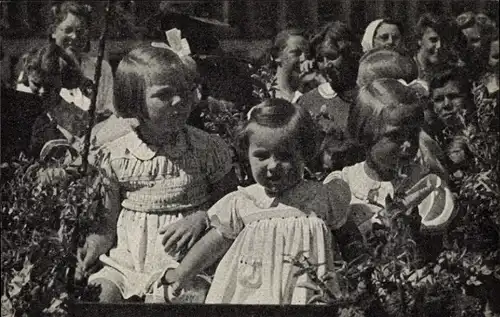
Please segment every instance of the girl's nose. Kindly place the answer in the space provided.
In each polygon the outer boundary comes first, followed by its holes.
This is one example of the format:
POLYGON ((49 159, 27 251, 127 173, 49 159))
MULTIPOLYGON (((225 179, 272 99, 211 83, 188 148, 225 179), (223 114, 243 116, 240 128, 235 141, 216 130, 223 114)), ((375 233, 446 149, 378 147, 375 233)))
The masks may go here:
POLYGON ((440 49, 441 47, 441 42, 439 41, 437 41, 436 46, 435 45, 436 49, 440 49))
POLYGON ((445 97, 444 100, 444 104, 443 108, 446 110, 448 110, 452 108, 453 107, 452 103, 452 99, 448 97, 445 97))
POLYGON ((270 158, 268 162, 267 167, 268 172, 274 172, 278 169, 279 165, 279 161, 278 160, 274 158, 270 158))

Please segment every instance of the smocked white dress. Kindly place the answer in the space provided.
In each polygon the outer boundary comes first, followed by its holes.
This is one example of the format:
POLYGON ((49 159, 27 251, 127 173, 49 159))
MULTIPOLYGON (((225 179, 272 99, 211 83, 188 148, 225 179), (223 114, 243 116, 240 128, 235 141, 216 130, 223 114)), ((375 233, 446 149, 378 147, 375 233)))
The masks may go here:
POLYGON ((179 254, 165 254, 159 229, 172 223, 197 210, 210 199, 210 186, 223 178, 232 168, 229 148, 220 138, 189 126, 184 133, 180 133, 175 145, 166 145, 161 148, 155 148, 142 142, 134 130, 106 144, 101 150, 105 155, 102 166, 109 171, 120 190, 122 207, 117 224, 117 244, 108 255, 103 255, 99 258, 105 265, 103 269, 91 276, 89 280, 106 279, 117 285, 125 299, 135 295, 142 296, 146 294, 152 281, 156 281, 167 266, 179 260, 179 254))
MULTIPOLYGON (((288 261, 292 258, 302 253, 314 264, 320 264, 317 268, 317 274, 320 278, 325 273, 334 271, 333 262, 335 250, 333 245, 331 231, 343 226, 347 219, 347 213, 350 194, 348 187, 343 181, 336 181, 325 186, 319 183, 304 181, 279 198, 268 197, 262 186, 257 184, 242 188, 226 196, 213 206, 208 212, 212 226, 226 237, 235 240, 217 268, 212 284, 206 299, 206 303, 257 304, 305 304, 314 295, 313 291, 300 287, 300 283, 310 280, 307 275, 293 276, 299 268, 288 261)), ((331 291, 338 292, 336 279, 329 280, 331 291)))
MULTIPOLYGON (((374 180, 367 175, 365 171, 365 166, 366 162, 362 162, 331 173, 324 179, 325 185, 331 181, 340 179, 344 181, 349 185, 352 195, 350 198, 350 211, 362 234, 366 237, 370 232, 373 223, 381 221, 377 218, 379 211, 386 207, 386 197, 394 198, 395 189, 393 184, 389 181, 380 181, 374 180)), ((455 211, 453 197, 451 192, 444 181, 437 175, 426 173, 426 169, 419 164, 412 164, 409 169, 408 183, 413 185, 406 186, 406 191, 407 195, 424 186, 430 186, 429 194, 417 203, 420 215, 422 218, 422 224, 428 229, 440 230, 446 227, 455 216, 455 211)))

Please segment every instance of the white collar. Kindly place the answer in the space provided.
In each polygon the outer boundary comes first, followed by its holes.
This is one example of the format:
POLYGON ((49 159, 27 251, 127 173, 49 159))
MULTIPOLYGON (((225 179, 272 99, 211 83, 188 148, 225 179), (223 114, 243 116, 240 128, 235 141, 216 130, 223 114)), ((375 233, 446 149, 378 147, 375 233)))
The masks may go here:
POLYGON ((318 91, 321 96, 325 99, 332 99, 336 97, 337 97, 338 94, 332 88, 330 84, 331 83, 324 83, 318 86, 318 91))
POLYGON ((90 99, 83 95, 82 91, 78 88, 72 89, 61 88, 60 95, 66 102, 75 104, 77 106, 82 109, 86 111, 88 111, 90 107, 90 99))

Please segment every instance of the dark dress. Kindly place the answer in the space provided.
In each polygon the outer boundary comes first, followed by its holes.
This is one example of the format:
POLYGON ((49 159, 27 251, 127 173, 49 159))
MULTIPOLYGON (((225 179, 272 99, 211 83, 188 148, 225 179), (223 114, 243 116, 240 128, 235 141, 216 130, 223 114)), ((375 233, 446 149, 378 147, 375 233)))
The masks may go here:
MULTIPOLYGON (((63 139, 67 140, 70 144, 74 144, 78 140, 83 140, 86 132, 89 119, 89 113, 72 103, 67 102, 61 98, 58 104, 54 105, 51 109, 38 116, 33 125, 30 146, 30 152, 34 157, 38 157, 42 149, 47 142, 54 140, 63 139)), ((102 113, 97 113, 94 123, 98 123, 109 117, 110 113, 106 112, 102 113)))
POLYGON ((1 161, 5 162, 10 160, 14 157, 18 157, 22 151, 25 154, 29 155, 29 147, 31 135, 31 128, 36 120, 44 111, 44 106, 41 98, 36 95, 18 91, 2 86, 0 103, 1 107, 1 161))
POLYGON ((322 146, 318 157, 308 166, 312 172, 331 171, 341 169, 346 166, 349 166, 361 160, 360 153, 365 153, 354 149, 354 142, 348 137, 348 117, 352 104, 339 95, 326 83, 319 86, 315 89, 301 96, 297 103, 309 111, 316 120, 320 127, 323 134, 322 146))

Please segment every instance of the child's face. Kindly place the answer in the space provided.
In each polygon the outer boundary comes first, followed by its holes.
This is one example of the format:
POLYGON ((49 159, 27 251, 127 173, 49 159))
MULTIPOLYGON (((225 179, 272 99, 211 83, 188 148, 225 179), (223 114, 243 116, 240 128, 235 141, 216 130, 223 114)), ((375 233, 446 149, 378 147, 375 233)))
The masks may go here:
POLYGON ((66 19, 58 25, 52 34, 52 38, 55 40, 56 44, 65 50, 69 54, 80 54, 84 49, 86 45, 88 38, 88 31, 86 23, 80 18, 68 12, 66 19))
POLYGON ((196 98, 196 87, 193 83, 193 88, 182 88, 171 85, 151 85, 146 88, 146 103, 148 114, 148 118, 144 120, 148 128, 158 135, 166 134, 178 131, 184 127, 196 98))
POLYGON ((288 141, 284 141, 282 137, 272 129, 262 127, 258 127, 249 139, 249 148, 248 153, 252 174, 257 183, 263 186, 268 194, 273 195, 279 194, 292 187, 302 179, 303 171, 303 160, 296 142, 292 140, 288 141))
POLYGON ((62 85, 61 82, 61 78, 59 74, 53 74, 39 70, 28 69, 27 71, 28 84, 31 91, 35 94, 43 98, 51 97, 54 95, 58 95, 62 85))
POLYGON ((424 33, 422 37, 419 41, 420 51, 428 63, 432 64, 436 64, 440 63, 441 59, 442 43, 441 38, 435 30, 431 28, 427 28, 424 33))
POLYGON ((458 115, 466 106, 467 98, 467 94, 460 89, 461 85, 457 82, 452 80, 447 82, 444 86, 434 89, 432 93, 432 98, 434 109, 434 111, 443 124, 450 127, 455 126, 459 121, 458 115))
POLYGON ((302 36, 297 35, 293 35, 288 38, 286 45, 282 50, 279 55, 277 60, 283 68, 288 69, 295 70, 299 71, 301 61, 305 60, 305 55, 308 49, 308 44, 306 39, 302 36))
POLYGON ((405 124, 395 125, 387 124, 383 127, 384 131, 381 137, 371 148, 367 159, 368 163, 386 182, 396 178, 401 167, 407 166, 413 160, 417 153, 419 144, 420 120, 413 120, 412 124, 405 124))
POLYGON ((475 51, 480 49, 482 45, 480 27, 476 24, 471 27, 462 30, 462 32, 465 36, 467 39, 467 44, 469 48, 475 51))
POLYGON ((397 25, 392 24, 382 23, 378 28, 374 37, 373 42, 373 48, 386 47, 399 47, 401 43, 401 34, 399 29, 397 25))

